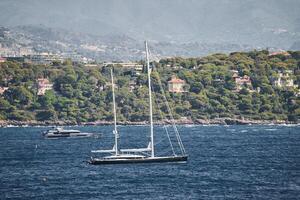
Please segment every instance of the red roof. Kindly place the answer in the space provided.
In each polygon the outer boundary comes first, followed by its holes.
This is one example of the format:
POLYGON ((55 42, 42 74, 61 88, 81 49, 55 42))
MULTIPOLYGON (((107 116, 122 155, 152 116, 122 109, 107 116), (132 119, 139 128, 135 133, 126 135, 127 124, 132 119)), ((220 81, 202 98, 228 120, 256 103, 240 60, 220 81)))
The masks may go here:
POLYGON ((185 83, 185 81, 176 77, 177 76, 172 76, 172 78, 169 82, 168 80, 168 83, 185 83))
POLYGON ((273 52, 268 55, 270 56, 279 55, 290 56, 290 54, 288 52, 284 51, 280 51, 278 52, 273 52))
POLYGON ((6 58, 0 57, 0 62, 5 62, 6 60, 6 58))

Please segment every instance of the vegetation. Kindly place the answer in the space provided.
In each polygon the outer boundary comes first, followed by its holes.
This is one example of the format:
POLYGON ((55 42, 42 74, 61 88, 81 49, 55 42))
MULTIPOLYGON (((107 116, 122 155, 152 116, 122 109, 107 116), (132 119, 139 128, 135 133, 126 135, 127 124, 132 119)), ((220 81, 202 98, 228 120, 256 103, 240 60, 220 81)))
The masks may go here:
MULTIPOLYGON (((162 112, 156 112, 156 118, 167 116, 167 108, 163 101, 163 97, 159 87, 158 73, 161 80, 175 118, 185 117, 191 119, 237 118, 273 120, 281 120, 298 121, 300 114, 300 102, 298 88, 292 87, 277 87, 272 84, 280 72, 288 70, 292 73, 290 77, 299 88, 300 83, 300 52, 289 52, 291 56, 281 55, 269 56, 269 51, 237 52, 229 54, 216 54, 200 58, 179 58, 179 57, 164 59, 154 63, 155 69, 152 74, 153 82, 153 88, 156 92, 155 99, 156 104, 155 111, 159 108, 162 112), (168 93, 167 88, 167 82, 173 74, 186 81, 186 93, 168 93), (239 76, 249 75, 251 79, 252 85, 243 85, 240 90, 236 90, 236 84, 232 78, 233 70, 237 70, 239 76)), ((31 120, 46 121, 67 120, 79 123, 101 120, 112 120, 112 102, 110 80, 110 66, 96 67, 85 67, 79 64, 74 64, 69 60, 62 64, 55 62, 51 65, 37 65, 15 62, 5 62, 0 64, 0 87, 10 87, 0 97, 0 120, 31 120), (42 77, 48 78, 53 85, 53 90, 49 90, 42 96, 38 96, 36 80, 42 77)), ((148 119, 147 79, 145 74, 133 75, 132 70, 121 66, 114 66, 114 72, 117 86, 116 93, 118 120, 123 121, 143 121, 148 119), (130 90, 130 84, 133 80, 135 84, 134 88, 130 90)))

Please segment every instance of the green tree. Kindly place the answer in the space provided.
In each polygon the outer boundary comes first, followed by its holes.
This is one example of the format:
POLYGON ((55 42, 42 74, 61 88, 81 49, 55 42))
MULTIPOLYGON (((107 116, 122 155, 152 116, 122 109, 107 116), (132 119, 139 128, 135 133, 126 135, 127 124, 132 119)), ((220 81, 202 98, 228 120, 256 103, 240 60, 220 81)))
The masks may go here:
POLYGON ((32 102, 33 98, 33 96, 31 92, 29 90, 22 86, 18 86, 14 87, 11 87, 7 90, 4 92, 4 96, 6 100, 8 100, 10 104, 15 105, 21 107, 27 106, 28 105, 32 102))

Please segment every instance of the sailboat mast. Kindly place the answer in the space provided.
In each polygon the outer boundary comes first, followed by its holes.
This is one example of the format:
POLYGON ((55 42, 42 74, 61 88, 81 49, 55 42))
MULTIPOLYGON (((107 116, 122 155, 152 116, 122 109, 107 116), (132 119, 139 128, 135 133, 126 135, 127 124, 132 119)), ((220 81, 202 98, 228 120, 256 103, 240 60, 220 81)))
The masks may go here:
POLYGON ((153 116, 152 105, 152 101, 151 84, 151 74, 149 61, 148 48, 147 41, 145 41, 146 58, 146 62, 148 75, 148 80, 149 96, 149 103, 150 123, 150 129, 151 145, 151 157, 154 157, 154 141, 153 124, 153 116))
POLYGON ((115 95, 114 90, 114 84, 113 73, 113 69, 111 69, 111 77, 112 91, 113 101, 113 105, 114 121, 114 130, 113 132, 115 136, 115 155, 118 155, 119 153, 118 142, 119 134, 118 136, 117 126, 116 111, 115 95))

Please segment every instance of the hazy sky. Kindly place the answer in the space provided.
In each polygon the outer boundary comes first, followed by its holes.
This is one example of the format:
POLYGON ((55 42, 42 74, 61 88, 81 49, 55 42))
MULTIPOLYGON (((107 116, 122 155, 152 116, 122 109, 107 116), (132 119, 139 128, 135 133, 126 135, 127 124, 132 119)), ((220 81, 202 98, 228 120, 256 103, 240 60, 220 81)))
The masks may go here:
POLYGON ((0 25, 6 26, 27 25, 38 25, 40 24, 51 27, 57 27, 77 31, 98 34, 124 34, 137 39, 149 38, 155 40, 199 41, 210 42, 227 42, 248 43, 263 42, 269 39, 278 42, 278 37, 283 39, 290 38, 287 42, 291 42, 296 40, 300 31, 300 0, 150 0, 50 0, 0 0, 0 25))

